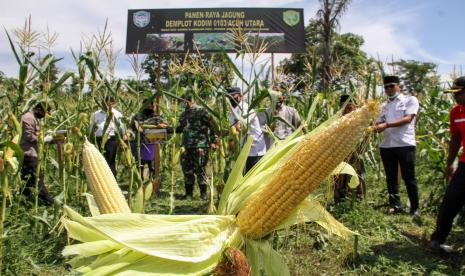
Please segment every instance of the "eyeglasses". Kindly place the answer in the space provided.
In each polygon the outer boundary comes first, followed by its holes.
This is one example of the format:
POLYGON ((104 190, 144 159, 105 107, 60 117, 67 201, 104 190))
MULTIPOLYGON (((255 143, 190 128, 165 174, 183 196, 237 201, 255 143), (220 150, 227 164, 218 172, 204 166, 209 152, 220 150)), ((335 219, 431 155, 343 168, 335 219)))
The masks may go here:
POLYGON ((384 85, 385 90, 386 89, 393 88, 395 87, 395 84, 387 84, 389 85, 384 85))

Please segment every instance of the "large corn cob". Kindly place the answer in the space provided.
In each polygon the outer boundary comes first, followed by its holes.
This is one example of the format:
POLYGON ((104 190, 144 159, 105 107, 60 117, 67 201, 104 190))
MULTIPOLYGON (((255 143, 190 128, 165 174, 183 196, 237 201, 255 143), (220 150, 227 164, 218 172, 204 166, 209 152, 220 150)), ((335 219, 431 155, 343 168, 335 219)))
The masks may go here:
POLYGON ((299 149, 293 153, 273 176, 269 183, 260 190, 253 196, 244 209, 239 212, 237 222, 242 234, 249 238, 260 238, 267 234, 282 222, 311 192, 315 190, 322 181, 353 151, 360 140, 366 133, 367 128, 376 114, 377 106, 374 102, 369 104, 343 117, 321 132, 303 141, 299 149))
POLYGON ((116 180, 104 158, 95 146, 86 140, 83 146, 83 159, 84 169, 89 185, 101 214, 116 213, 129 213, 131 212, 122 192, 117 183, 116 180))

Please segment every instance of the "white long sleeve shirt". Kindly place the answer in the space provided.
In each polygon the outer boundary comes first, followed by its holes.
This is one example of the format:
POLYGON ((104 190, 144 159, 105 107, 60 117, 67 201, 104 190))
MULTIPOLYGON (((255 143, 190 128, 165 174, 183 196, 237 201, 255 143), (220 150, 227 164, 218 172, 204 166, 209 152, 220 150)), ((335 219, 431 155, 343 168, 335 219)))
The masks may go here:
POLYGON ((241 117, 248 125, 248 135, 253 136, 254 140, 248 156, 263 156, 266 152, 266 145, 264 135, 259 122, 256 112, 252 109, 249 110, 249 105, 245 102, 241 101, 234 109, 230 117, 230 122, 233 126, 240 121, 244 129, 244 122, 241 121, 241 117))
MULTIPOLYGON (((99 110, 92 114, 91 124, 90 129, 92 129, 96 126, 96 131, 95 133, 96 137, 102 137, 104 128, 108 113, 102 110, 99 110)), ((115 121, 118 121, 118 123, 120 127, 121 133, 125 134, 125 129, 122 120, 121 120, 123 116, 122 115, 117 109, 113 108, 112 109, 113 117, 107 129, 106 134, 111 137, 117 135, 115 134, 116 126, 115 121)))
MULTIPOLYGON (((377 122, 385 122, 389 123, 400 119, 407 115, 413 115, 417 115, 419 108, 419 103, 417 97, 402 94, 393 100, 388 100, 382 104, 380 114, 376 121, 377 122)), ((386 128, 382 133, 383 137, 380 147, 385 148, 412 146, 416 146, 415 131, 416 116, 415 116, 410 123, 397 127, 386 128)))

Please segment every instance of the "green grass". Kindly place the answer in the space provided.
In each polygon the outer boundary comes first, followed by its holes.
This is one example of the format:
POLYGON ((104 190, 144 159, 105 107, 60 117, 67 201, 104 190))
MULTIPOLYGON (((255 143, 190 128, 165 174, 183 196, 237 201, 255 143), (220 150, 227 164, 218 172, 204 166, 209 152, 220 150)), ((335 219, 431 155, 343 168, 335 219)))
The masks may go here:
MULTIPOLYGON (((287 260, 293 275, 334 275, 342 273, 348 275, 457 275, 465 273, 465 259, 463 255, 463 245, 465 241, 463 223, 458 218, 459 223, 454 224, 453 230, 449 237, 448 242, 456 248, 458 252, 451 255, 446 255, 435 252, 428 248, 429 237, 435 226, 436 218, 436 207, 427 205, 433 191, 437 193, 434 198, 434 202, 440 202, 442 191, 436 191, 438 183, 423 181, 429 176, 419 174, 419 187, 422 200, 423 212, 420 221, 407 214, 391 215, 387 214, 387 207, 382 205, 387 200, 384 179, 377 181, 372 174, 368 186, 367 198, 363 201, 349 199, 341 203, 328 205, 328 209, 337 219, 359 234, 357 251, 355 253, 354 240, 346 241, 336 238, 328 238, 324 231, 313 225, 307 230, 301 226, 295 229, 290 241, 284 246, 280 250, 287 260)), ((407 200, 405 187, 401 186, 403 203, 407 200)), ((284 240, 278 237, 278 241, 284 240)))
MULTIPOLYGON (((455 224, 448 241, 458 249, 458 253, 448 256, 432 252, 427 246, 429 236, 434 228, 437 205, 431 206, 431 202, 439 203, 443 192, 440 180, 433 182, 426 180, 433 179, 431 175, 419 173, 419 188, 421 193, 422 217, 421 222, 406 214, 387 215, 387 207, 383 205, 387 199, 384 178, 379 178, 372 172, 368 173, 367 198, 362 201, 350 198, 338 204, 331 203, 327 206, 329 211, 346 226, 360 234, 356 253, 353 239, 346 241, 334 236, 328 236, 325 230, 314 224, 300 225, 291 229, 274 234, 271 238, 274 246, 285 258, 293 275, 419 275, 457 275, 465 273, 465 259, 463 255, 464 234, 465 230, 462 223, 455 224)), ((53 225, 47 226, 46 222, 41 222, 39 234, 35 234, 31 226, 35 219, 29 214, 32 206, 28 201, 16 205, 20 220, 14 222, 8 221, 6 226, 8 230, 5 249, 5 264, 2 269, 3 275, 61 275, 70 273, 60 252, 67 241, 66 233, 53 225)), ((193 200, 175 200, 174 214, 207 214, 208 203, 199 199, 197 186, 193 200)), ((167 214, 170 206, 170 182, 165 182, 160 192, 147 203, 146 213, 156 213, 167 214)), ((182 176, 176 175, 175 199, 183 194, 182 176)), ((53 208, 41 207, 40 212, 49 221, 53 221, 53 208)), ((401 184, 401 196, 404 203, 407 199, 405 187, 401 184)), ((86 209, 79 212, 86 213, 86 209)), ((423 168, 421 163, 418 168, 423 168)))

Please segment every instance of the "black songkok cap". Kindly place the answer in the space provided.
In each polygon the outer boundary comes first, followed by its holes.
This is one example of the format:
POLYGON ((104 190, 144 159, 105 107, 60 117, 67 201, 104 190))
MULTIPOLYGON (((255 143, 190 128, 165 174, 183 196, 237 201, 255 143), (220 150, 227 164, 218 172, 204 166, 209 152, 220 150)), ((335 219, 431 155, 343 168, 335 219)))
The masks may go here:
POLYGON ((392 84, 400 84, 400 80, 398 76, 385 76, 383 80, 383 84, 385 85, 392 84))

